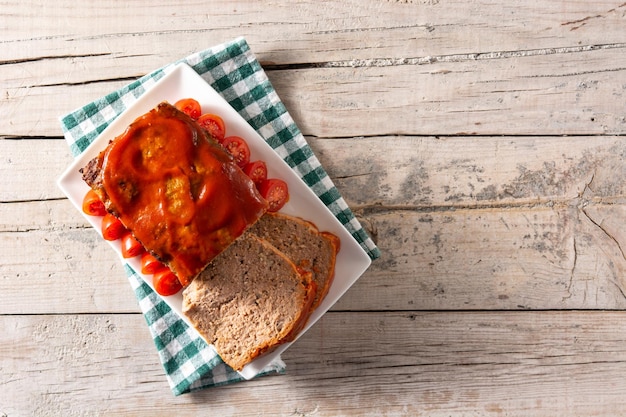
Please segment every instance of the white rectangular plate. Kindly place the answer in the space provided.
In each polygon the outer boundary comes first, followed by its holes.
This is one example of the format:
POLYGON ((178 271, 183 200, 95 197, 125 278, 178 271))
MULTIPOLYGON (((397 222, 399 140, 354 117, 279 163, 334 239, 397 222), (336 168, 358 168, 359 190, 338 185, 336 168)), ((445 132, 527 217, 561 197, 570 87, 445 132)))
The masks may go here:
MULTIPOLYGON (((209 112, 220 115, 226 124, 226 136, 236 135, 247 139, 251 152, 251 160, 264 160, 267 164, 269 177, 280 178, 288 183, 291 198, 281 211, 287 214, 298 216, 314 223, 320 230, 330 232, 340 237, 341 247, 337 257, 335 277, 327 296, 318 308, 313 313, 307 325, 298 337, 308 330, 355 282, 370 265, 371 259, 356 241, 329 210, 300 178, 234 109, 190 67, 184 64, 179 64, 150 88, 133 104, 108 126, 102 133, 71 165, 58 180, 58 185, 73 204, 92 226, 100 233, 101 218, 85 215, 82 210, 82 199, 89 189, 78 170, 106 147, 109 141, 122 134, 135 119, 151 110, 163 101, 174 103, 180 99, 190 97, 200 101, 203 113, 209 112)), ((283 345, 248 364, 240 373, 246 379, 252 378, 293 343, 283 345)), ((141 274, 140 258, 126 259, 122 257, 119 241, 109 242, 114 251, 137 272, 146 283, 152 287, 152 277, 141 274)), ((193 327, 181 311, 182 303, 182 292, 162 299, 185 321, 193 327)))

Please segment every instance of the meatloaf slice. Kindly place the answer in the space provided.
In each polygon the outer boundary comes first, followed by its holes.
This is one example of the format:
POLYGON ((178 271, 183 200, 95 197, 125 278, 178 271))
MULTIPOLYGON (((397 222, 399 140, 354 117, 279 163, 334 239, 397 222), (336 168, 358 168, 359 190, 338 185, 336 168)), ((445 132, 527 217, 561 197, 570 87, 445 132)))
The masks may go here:
POLYGON ((311 309, 316 308, 327 294, 334 276, 336 257, 340 243, 339 238, 329 232, 320 232, 314 224, 303 219, 278 212, 273 214, 269 212, 262 216, 259 221, 248 231, 268 241, 289 258, 299 267, 312 273, 313 279, 317 286, 316 296, 311 309))
POLYGON ((184 290, 182 311, 209 344, 213 344, 221 358, 235 370, 241 370, 244 366, 263 353, 285 342, 290 341, 303 326, 315 295, 315 286, 309 274, 300 270, 283 254, 262 238, 246 233, 211 262, 207 268, 184 290))

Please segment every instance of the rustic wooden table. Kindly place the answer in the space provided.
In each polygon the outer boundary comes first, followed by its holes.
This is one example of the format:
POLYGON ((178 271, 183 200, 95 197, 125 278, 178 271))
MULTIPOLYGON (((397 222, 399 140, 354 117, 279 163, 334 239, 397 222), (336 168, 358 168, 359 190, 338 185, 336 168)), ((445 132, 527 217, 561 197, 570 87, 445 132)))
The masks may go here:
POLYGON ((623 0, 577 1, 392 0, 223 2, 165 2, 127 1, 89 2, 10 0, 0 4, 0 416, 298 415, 303 416, 614 416, 626 413, 626 160, 626 5, 623 0), (284 355, 288 373, 175 397, 170 392, 152 341, 118 259, 62 195, 54 182, 71 160, 57 117, 174 60, 243 35, 337 187, 376 241, 383 254, 322 320, 284 355))

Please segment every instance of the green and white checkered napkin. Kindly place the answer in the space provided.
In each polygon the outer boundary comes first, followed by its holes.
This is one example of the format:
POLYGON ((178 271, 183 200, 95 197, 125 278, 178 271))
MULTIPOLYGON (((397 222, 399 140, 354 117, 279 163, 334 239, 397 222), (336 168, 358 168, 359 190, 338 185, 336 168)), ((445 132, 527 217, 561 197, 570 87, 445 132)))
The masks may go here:
MULTIPOLYGON (((373 260, 381 255, 378 249, 356 219, 320 164, 274 90, 265 73, 243 37, 189 56, 179 61, 188 64, 208 82, 275 150, 313 190, 361 245, 373 260)), ((240 381, 242 377, 221 361, 214 349, 203 341, 194 329, 193 330, 126 264, 127 275, 151 332, 172 391, 176 395, 203 388, 240 381)), ((114 119, 133 103, 154 83, 173 68, 174 63, 149 74, 128 85, 61 118, 61 122, 65 137, 75 157, 81 154, 114 119)), ((285 365, 279 358, 262 371, 259 375, 285 371, 285 365)))

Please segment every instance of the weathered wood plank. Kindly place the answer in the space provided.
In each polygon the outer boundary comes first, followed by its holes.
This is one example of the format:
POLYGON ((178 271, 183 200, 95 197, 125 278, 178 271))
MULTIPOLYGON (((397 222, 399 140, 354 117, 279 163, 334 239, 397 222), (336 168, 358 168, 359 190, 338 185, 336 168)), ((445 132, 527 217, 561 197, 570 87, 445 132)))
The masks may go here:
MULTIPOLYGON (((626 128, 623 108, 626 98, 626 55, 623 47, 562 54, 513 56, 502 59, 473 59, 457 61, 438 61, 424 65, 417 64, 352 67, 338 67, 272 71, 267 74, 304 134, 322 137, 346 137, 399 134, 416 135, 456 135, 461 134, 502 135, 622 134, 626 128)), ((0 135, 35 136, 60 136, 58 117, 118 88, 130 80, 71 85, 56 81, 43 81, 35 85, 27 84, 10 69, 14 66, 0 66, 0 78, 5 80, 5 97, 0 103, 0 135), (50 107, 50 101, 58 104, 50 107)), ((18 71, 30 74, 35 69, 25 62, 18 71)), ((130 69, 129 76, 136 77, 138 70, 121 63, 130 69)))
MULTIPOLYGON (((594 137, 483 137, 475 140, 467 137, 424 137, 387 136, 381 137, 322 140, 318 138, 307 137, 314 151, 350 206, 358 210, 380 206, 410 209, 493 207, 546 204, 569 204, 587 201, 613 203, 621 202, 626 194, 626 186, 621 179, 626 173, 626 142, 620 136, 594 137)), ((3 181, 0 191, 0 202, 41 200, 63 198, 63 194, 56 185, 56 180, 73 160, 64 140, 38 139, 34 140, 0 140, 0 177, 11 180, 3 181)))
POLYGON ((1 314, 52 314, 64 312, 84 313, 91 312, 138 312, 139 308, 126 278, 120 259, 96 233, 93 229, 72 229, 62 228, 36 232, 13 232, 0 234, 0 247, 3 252, 0 256, 1 271, 0 278, 3 289, 0 294, 1 314))
POLYGON ((392 137, 329 139, 309 138, 312 148, 350 206, 357 210, 397 208, 429 211, 456 208, 475 208, 486 207, 499 208, 540 205, 576 205, 588 202, 621 203, 626 195, 626 186, 622 180, 626 174, 626 141, 621 137, 486 137, 473 139, 466 137, 392 137))
POLYGON ((20 201, 30 201, 56 199, 65 197, 56 184, 57 180, 73 161, 69 148, 64 140, 35 139, 33 140, 0 140, 0 176, 3 180, 0 190, 0 203, 20 201))
MULTIPOLYGON (((334 310, 565 309, 625 309, 626 237, 619 226, 626 221, 626 208, 620 204, 612 205, 588 203, 584 206, 525 207, 502 209, 461 209, 434 211, 389 210, 359 217, 375 238, 383 254, 336 306, 334 310)), ((42 211, 50 214, 51 224, 43 228, 26 221, 12 231, 4 224, 0 237, 0 260, 3 290, 0 294, 0 314, 86 313, 95 312, 138 311, 118 258, 93 230, 87 229, 66 200, 45 203, 20 204, 9 218, 42 211), (58 291, 60 285, 72 291, 58 291)), ((45 217, 43 212, 33 218, 45 217)))
POLYGON ((530 5, 474 0, 470 1, 452 0, 384 1, 370 0, 326 1, 323 8, 315 2, 276 1, 271 4, 244 1, 189 3, 182 7, 164 3, 155 4, 148 8, 141 3, 130 3, 117 0, 108 2, 82 5, 63 0, 50 7, 37 1, 11 1, 3 2, 2 7, 12 17, 5 20, 0 32, 3 42, 3 61, 17 61, 64 57, 101 56, 105 67, 109 58, 133 58, 137 61, 145 59, 150 66, 180 58, 179 53, 189 53, 238 36, 245 36, 268 61, 279 65, 387 58, 395 59, 501 51, 515 51, 603 44, 626 41, 623 29, 623 14, 626 7, 619 0, 550 2, 534 3, 530 5), (27 42, 31 48, 22 47, 27 42))
POLYGON ((122 415, 149 416, 175 412, 181 416, 190 416, 208 410, 217 415, 313 415, 320 416, 431 415, 516 416, 575 415, 618 416, 626 405, 625 398, 626 347, 618 335, 626 333, 624 312, 475 312, 457 313, 329 313, 283 356, 288 366, 287 374, 204 391, 175 398, 170 393, 143 319, 140 315, 0 316, 0 352, 2 356, 0 379, 3 389, 0 411, 9 416, 20 415, 70 416, 75 415, 122 415))
POLYGON ((367 222, 374 232, 383 255, 338 305, 337 309, 379 308, 398 309, 581 309, 594 308, 623 309, 626 305, 624 294, 626 263, 623 252, 626 242, 618 226, 626 220, 623 206, 600 206, 592 205, 582 210, 575 207, 557 208, 460 210, 429 213, 400 212, 392 211, 367 217, 367 222))
MULTIPOLYGON (((350 204, 381 247, 384 255, 340 302, 335 309, 357 310, 575 308, 624 308, 624 254, 626 238, 620 231, 619 223, 624 221, 624 163, 625 145, 621 137, 589 138, 481 138, 477 142, 461 138, 422 138, 386 137, 378 138, 321 140, 310 138, 313 147, 350 204)), ((0 141, 10 163, 0 165, 1 176, 18 180, 3 183, 2 201, 24 201, 0 204, 0 257, 5 288, 0 298, 3 314, 136 311, 136 303, 125 281, 119 260, 67 201, 35 201, 42 198, 61 198, 53 180, 68 161, 61 156, 66 145, 60 140, 0 141), (72 292, 56 292, 59 278, 76 286, 72 292), (48 159, 48 153, 60 156, 48 159)))
POLYGON ((552 55, 515 57, 493 60, 473 60, 458 62, 437 62, 424 66, 404 65, 400 66, 297 70, 271 73, 270 78, 287 107, 306 134, 322 137, 368 136, 393 134, 404 135, 550 135, 573 134, 615 134, 624 132, 626 121, 623 115, 623 106, 614 103, 625 103, 626 57, 621 49, 552 55))

